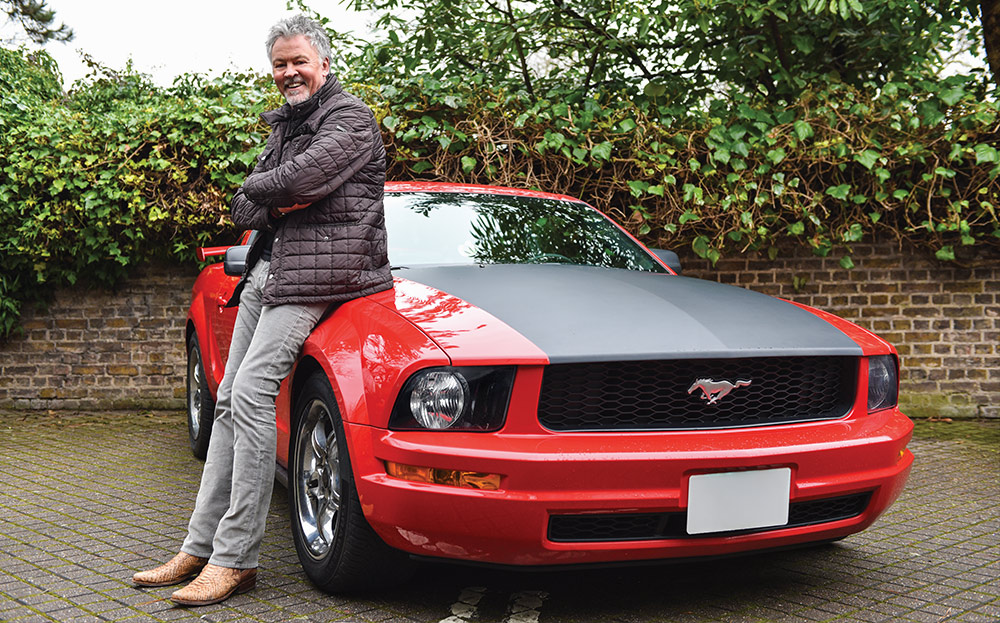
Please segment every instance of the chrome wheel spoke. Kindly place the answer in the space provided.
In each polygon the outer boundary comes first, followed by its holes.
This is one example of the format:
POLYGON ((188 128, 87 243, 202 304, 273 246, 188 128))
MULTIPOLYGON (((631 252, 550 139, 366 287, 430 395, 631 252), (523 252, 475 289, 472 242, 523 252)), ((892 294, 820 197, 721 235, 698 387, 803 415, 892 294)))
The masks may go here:
POLYGON ((322 555, 322 552, 325 552, 328 547, 328 543, 323 538, 319 532, 313 530, 304 534, 307 545, 312 552, 318 555, 322 555))
POLYGON ((318 515, 318 532, 327 543, 331 545, 333 538, 333 531, 335 520, 335 511, 328 502, 324 503, 318 515))
POLYGON ((325 498, 325 489, 317 473, 315 471, 309 472, 304 475, 305 490, 311 501, 315 501, 318 502, 325 498))
POLYGON ((327 455, 327 444, 326 435, 321 422, 317 422, 310 437, 311 446, 311 450, 313 454, 319 462, 323 462, 327 455))
POLYGON ((340 472, 339 451, 338 451, 335 438, 333 438, 328 446, 326 471, 328 480, 328 490, 330 494, 331 503, 335 513, 340 507, 340 472))
POLYGON ((330 490, 329 501, 331 509, 334 514, 339 510, 341 497, 338 489, 331 486, 330 490))

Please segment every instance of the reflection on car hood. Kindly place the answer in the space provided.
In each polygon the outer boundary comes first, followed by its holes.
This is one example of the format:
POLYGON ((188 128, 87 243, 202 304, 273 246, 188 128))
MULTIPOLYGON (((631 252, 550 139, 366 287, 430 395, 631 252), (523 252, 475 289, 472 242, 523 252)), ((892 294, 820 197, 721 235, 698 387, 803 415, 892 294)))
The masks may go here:
MULTIPOLYGON (((845 334, 813 314, 787 302, 744 289, 686 277, 583 266, 559 265, 487 265, 408 268, 395 271, 396 276, 420 283, 453 296, 492 315, 536 345, 552 363, 599 361, 798 355, 862 355, 862 349, 845 334)), ((434 327, 423 319, 399 310, 434 338, 434 327)))

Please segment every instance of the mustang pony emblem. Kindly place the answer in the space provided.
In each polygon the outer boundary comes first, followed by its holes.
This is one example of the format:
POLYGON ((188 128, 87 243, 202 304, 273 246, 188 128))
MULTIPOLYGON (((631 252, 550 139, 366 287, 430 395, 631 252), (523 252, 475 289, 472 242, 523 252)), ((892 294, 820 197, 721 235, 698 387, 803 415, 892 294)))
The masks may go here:
POLYGON ((707 378, 703 378, 695 381, 686 393, 690 394, 699 389, 702 391, 702 399, 708 401, 708 404, 714 404, 737 388, 749 386, 752 380, 738 380, 734 383, 725 380, 717 381, 707 378))

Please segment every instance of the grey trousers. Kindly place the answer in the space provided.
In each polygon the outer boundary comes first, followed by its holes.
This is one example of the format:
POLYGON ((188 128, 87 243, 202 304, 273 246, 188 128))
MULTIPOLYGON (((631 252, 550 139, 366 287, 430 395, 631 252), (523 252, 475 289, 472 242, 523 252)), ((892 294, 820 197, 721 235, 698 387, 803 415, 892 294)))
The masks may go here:
POLYGON ((264 285, 269 277, 269 262, 261 260, 253 267, 241 296, 226 368, 218 392, 213 428, 196 503, 181 550, 191 555, 210 559, 210 564, 237 569, 256 568, 273 486, 276 455, 275 401, 281 381, 287 376, 305 340, 326 309, 326 304, 262 306, 261 298, 264 285))

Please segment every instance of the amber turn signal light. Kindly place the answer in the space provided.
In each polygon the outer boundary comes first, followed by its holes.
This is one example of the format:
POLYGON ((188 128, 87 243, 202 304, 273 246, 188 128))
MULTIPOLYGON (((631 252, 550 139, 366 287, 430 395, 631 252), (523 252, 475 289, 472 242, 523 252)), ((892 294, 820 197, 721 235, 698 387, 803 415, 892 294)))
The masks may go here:
POLYGON ((409 481, 453 486, 493 491, 499 489, 501 476, 496 474, 406 465, 386 461, 386 469, 388 474, 393 477, 409 481))

